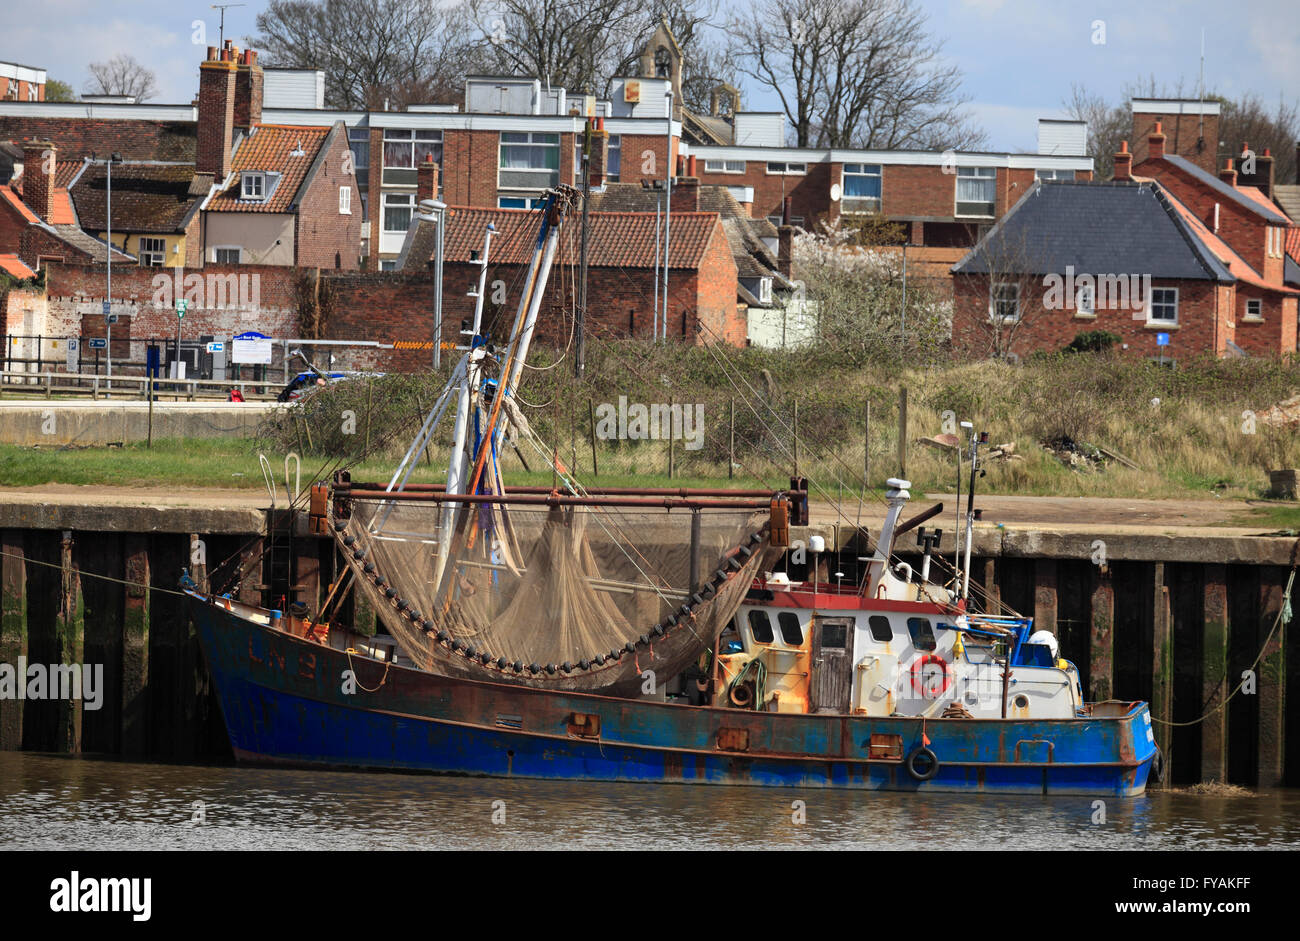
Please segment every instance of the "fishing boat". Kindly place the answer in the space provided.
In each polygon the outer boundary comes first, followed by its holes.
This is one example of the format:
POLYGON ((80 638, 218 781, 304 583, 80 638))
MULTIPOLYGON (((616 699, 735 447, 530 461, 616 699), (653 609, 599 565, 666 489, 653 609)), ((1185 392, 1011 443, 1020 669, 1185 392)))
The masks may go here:
MULTIPOLYGON (((594 488, 584 485, 530 426, 517 390, 573 191, 563 187, 548 193, 508 343, 498 350, 482 332, 482 289, 493 231, 485 232, 478 305, 462 356, 389 482, 354 482, 346 469, 310 488, 309 530, 334 542, 347 567, 317 611, 259 606, 182 581, 236 758, 244 762, 533 778, 936 791, 1137 796, 1161 767, 1145 702, 1085 702, 1077 668, 1059 657, 1055 638, 1022 616, 977 610, 969 574, 978 438, 972 435, 963 563, 943 578, 923 526, 942 506, 903 519, 911 498, 908 480, 888 480, 885 519, 855 579, 823 580, 814 561, 801 581, 791 580, 792 530, 809 524, 809 481, 797 476, 773 489, 594 488), (498 459, 506 447, 533 446, 555 476, 553 486, 507 486, 498 459), (412 484, 411 471, 454 406, 446 483, 412 484), (385 633, 363 637, 331 618, 338 598, 352 591, 379 614, 385 633), (899 558, 900 537, 916 529, 925 551, 917 571, 899 558)), ((825 545, 814 535, 806 548, 818 555, 825 545)))

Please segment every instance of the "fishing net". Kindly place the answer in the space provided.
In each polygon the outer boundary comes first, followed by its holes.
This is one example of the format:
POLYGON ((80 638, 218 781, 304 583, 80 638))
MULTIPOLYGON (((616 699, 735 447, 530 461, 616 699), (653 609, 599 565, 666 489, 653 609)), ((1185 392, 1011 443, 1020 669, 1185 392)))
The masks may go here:
MULTIPOLYGON (((471 674, 480 669, 499 671, 495 661, 542 665, 577 664, 646 640, 660 649, 634 658, 641 667, 669 654, 687 663, 707 647, 736 610, 764 558, 766 512, 726 509, 648 509, 620 507, 467 505, 457 521, 451 504, 430 502, 378 502, 352 501, 345 530, 337 533, 360 590, 365 593, 404 652, 421 668, 471 674), (676 612, 681 622, 662 640, 652 630, 676 612), (445 656, 454 640, 473 651, 474 658, 445 656)), ((589 689, 616 684, 622 671, 606 671, 603 680, 582 683, 589 689)))

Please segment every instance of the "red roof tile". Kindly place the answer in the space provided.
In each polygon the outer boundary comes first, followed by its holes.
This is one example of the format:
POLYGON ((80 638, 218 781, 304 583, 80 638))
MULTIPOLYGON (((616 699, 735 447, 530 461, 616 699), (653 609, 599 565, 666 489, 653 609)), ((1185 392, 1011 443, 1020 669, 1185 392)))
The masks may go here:
POLYGON ((15 278, 24 279, 34 277, 36 273, 14 254, 0 254, 0 269, 15 278))
POLYGON ((17 194, 15 194, 9 186, 0 186, 0 198, 17 210, 27 223, 35 223, 40 221, 36 215, 30 210, 17 194))
POLYGON ((269 213, 286 212, 294 202, 303 183, 330 131, 330 127, 306 126, 256 125, 249 136, 242 140, 232 159, 234 184, 207 204, 210 211, 258 212, 269 213), (281 174, 267 200, 240 199, 242 171, 261 171, 281 174))
POLYGON ((1165 193, 1174 209, 1192 229, 1194 233, 1218 259, 1227 266, 1231 274, 1241 282, 1257 287, 1288 294, 1300 293, 1280 283, 1270 283, 1260 276, 1258 272, 1240 257, 1226 242, 1213 232, 1185 206, 1166 189, 1165 193))
POLYGON ((1293 259, 1300 260, 1300 226, 1295 226, 1286 230, 1285 245, 1285 254, 1290 255, 1293 259))
MULTIPOLYGON (((536 211, 453 207, 449 211, 445 260, 449 262, 469 262, 471 251, 481 251, 486 227, 491 222, 496 228, 490 251, 491 263, 524 264, 530 260, 541 219, 536 211)), ((656 217, 654 213, 622 212, 591 212, 589 218, 588 265, 600 267, 652 268, 662 252, 662 240, 656 248, 656 217)), ((715 212, 674 213, 672 217, 669 264, 671 268, 692 269, 699 266, 720 218, 715 212)), ((570 213, 566 220, 556 261, 557 265, 577 264, 579 255, 581 230, 578 213, 570 213)))

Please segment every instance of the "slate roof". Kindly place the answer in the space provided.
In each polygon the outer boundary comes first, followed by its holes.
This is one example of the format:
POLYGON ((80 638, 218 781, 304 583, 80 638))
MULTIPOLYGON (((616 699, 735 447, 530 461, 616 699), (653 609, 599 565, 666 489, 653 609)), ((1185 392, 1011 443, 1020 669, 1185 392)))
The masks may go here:
POLYGON ((232 184, 210 200, 206 207, 208 211, 274 213, 288 212, 298 201, 299 194, 333 128, 326 126, 297 126, 257 124, 239 143, 232 157, 232 184), (243 171, 258 171, 280 174, 266 200, 241 199, 241 175, 243 171))
MULTIPOLYGON (((192 164, 126 163, 114 166, 112 174, 112 221, 114 230, 139 233, 182 233, 209 191, 213 181, 213 174, 197 174, 192 164)), ((70 190, 82 225, 90 231, 105 231, 107 220, 107 170, 102 164, 88 165, 70 190)))
POLYGON ((1293 222, 1300 223, 1300 184, 1276 184, 1273 191, 1274 200, 1279 207, 1291 218, 1293 222))
POLYGON ((1234 187, 1229 185, 1190 161, 1178 155, 1166 154, 1163 159, 1208 187, 1214 190, 1220 195, 1253 212, 1275 225, 1289 225, 1290 221, 1268 202, 1261 194, 1258 201, 1242 191, 1254 187, 1234 187))
MULTIPOLYGON (((71 246, 88 254, 94 262, 101 262, 107 253, 106 243, 85 232, 72 218, 71 204, 68 200, 66 191, 56 191, 54 211, 50 220, 41 220, 9 186, 0 186, 0 201, 14 209, 27 224, 39 226, 71 246)), ((134 263, 137 258, 113 248, 113 259, 115 263, 134 263)))
POLYGON ((1234 275, 1191 230, 1161 188, 1153 182, 1039 182, 951 271, 956 274, 984 274, 1005 264, 1024 274, 1062 273, 1071 265, 1076 273, 1105 274, 1148 274, 1156 278, 1232 281, 1234 275))

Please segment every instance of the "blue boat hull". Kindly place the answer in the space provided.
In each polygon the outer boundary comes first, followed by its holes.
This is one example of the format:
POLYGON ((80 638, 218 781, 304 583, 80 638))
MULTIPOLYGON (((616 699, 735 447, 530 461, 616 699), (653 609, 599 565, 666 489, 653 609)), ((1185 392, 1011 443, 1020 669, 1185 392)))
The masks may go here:
POLYGON ((244 761, 340 768, 559 779, 1035 794, 1076 794, 1129 797, 1143 793, 1155 751, 1145 704, 1135 703, 1113 716, 1059 720, 979 720, 782 714, 688 706, 550 691, 443 677, 379 663, 291 636, 192 595, 192 610, 236 756, 244 761), (940 762, 935 776, 921 782, 909 774, 901 758, 927 741, 940 762))

